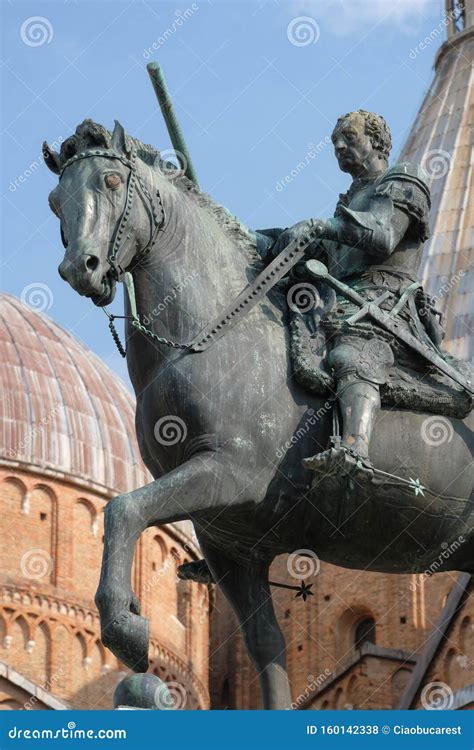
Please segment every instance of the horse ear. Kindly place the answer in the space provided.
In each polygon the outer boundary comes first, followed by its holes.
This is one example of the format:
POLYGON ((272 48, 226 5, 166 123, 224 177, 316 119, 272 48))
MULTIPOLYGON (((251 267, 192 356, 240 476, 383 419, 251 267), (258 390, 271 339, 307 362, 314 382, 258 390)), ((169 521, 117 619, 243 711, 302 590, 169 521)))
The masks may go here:
POLYGON ((125 130, 118 120, 114 120, 115 124, 114 129, 112 136, 112 145, 113 149, 119 152, 127 152, 127 147, 125 130))
POLYGON ((58 175, 60 174, 60 159, 59 154, 51 149, 47 142, 44 142, 42 148, 43 156, 46 164, 50 170, 54 173, 58 175))

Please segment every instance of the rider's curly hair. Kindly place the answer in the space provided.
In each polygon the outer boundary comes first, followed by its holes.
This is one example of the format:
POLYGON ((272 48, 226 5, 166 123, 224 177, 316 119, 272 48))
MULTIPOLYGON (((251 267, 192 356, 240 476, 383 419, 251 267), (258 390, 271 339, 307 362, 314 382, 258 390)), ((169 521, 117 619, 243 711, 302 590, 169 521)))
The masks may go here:
POLYGON ((361 109, 346 114, 339 117, 334 130, 338 129, 342 122, 354 115, 359 115, 363 117, 365 125, 365 132, 370 138, 373 148, 380 153, 383 157, 388 158, 392 147, 391 132, 384 118, 380 115, 361 109))

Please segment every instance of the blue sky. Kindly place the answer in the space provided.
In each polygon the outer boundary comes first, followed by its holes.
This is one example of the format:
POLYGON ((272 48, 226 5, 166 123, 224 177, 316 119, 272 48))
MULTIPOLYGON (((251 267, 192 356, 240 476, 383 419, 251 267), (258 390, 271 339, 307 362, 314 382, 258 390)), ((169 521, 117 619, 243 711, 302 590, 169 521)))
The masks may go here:
MULTIPOLYGON (((339 114, 362 107, 383 114, 391 126, 396 158, 431 79, 434 54, 445 34, 442 22, 443 0, 253 0, 234 2, 219 0, 158 2, 154 0, 116 1, 61 0, 46 2, 0 1, 2 16, 2 185, 3 209, 1 289, 30 300, 89 346, 127 381, 126 369, 111 340, 103 313, 61 281, 56 269, 63 255, 57 219, 48 211, 47 196, 57 180, 41 162, 41 141, 53 143, 65 139, 86 116, 111 127, 116 117, 132 135, 166 150, 171 146, 144 66, 153 58, 162 64, 202 187, 252 227, 287 226, 305 218, 331 216, 339 193, 348 188, 348 177, 338 172, 331 146, 324 144, 339 114), (418 44, 436 29, 442 33, 421 51, 418 44), (309 164, 292 177, 291 172, 304 159, 309 164), (315 157, 310 145, 322 143, 315 157)), ((113 311, 120 313, 121 299, 118 294, 113 311)))

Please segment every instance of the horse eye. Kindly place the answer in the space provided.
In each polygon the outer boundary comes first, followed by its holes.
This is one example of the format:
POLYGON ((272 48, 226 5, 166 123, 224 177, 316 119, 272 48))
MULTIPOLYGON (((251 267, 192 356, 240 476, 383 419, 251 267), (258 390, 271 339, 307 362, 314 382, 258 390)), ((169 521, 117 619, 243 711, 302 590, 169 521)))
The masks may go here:
POLYGON ((111 189, 117 189, 120 185, 122 183, 122 179, 120 175, 116 173, 107 174, 104 179, 106 186, 111 189))

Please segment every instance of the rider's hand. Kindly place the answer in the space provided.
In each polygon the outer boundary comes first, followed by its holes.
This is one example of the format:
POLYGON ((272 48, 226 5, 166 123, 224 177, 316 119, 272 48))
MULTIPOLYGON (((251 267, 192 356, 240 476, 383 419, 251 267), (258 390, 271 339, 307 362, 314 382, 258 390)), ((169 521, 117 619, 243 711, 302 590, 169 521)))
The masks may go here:
MULTIPOLYGON (((324 238, 325 223, 324 221, 311 219, 309 220, 302 221, 286 229, 281 233, 272 249, 272 254, 274 257, 280 253, 291 242, 307 235, 310 230, 312 231, 317 230, 320 238, 324 238)), ((314 243, 312 241, 308 248, 309 249, 314 248, 314 243)))

